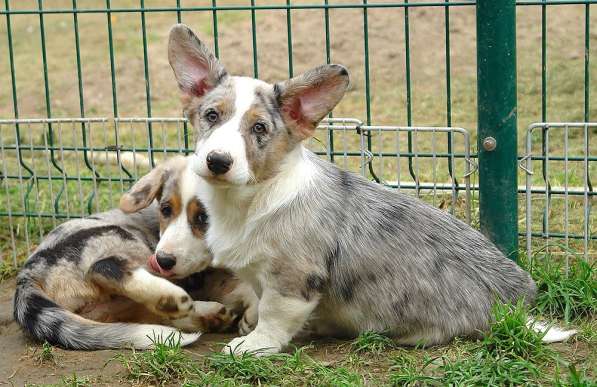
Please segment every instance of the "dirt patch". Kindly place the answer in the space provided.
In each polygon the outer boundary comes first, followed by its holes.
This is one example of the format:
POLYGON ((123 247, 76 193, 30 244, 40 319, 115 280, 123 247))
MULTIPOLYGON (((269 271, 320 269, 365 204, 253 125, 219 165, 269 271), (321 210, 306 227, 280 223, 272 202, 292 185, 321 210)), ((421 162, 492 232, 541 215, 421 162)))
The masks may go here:
MULTIPOLYGON (((0 363, 0 386, 7 385, 21 386, 27 384, 46 384, 59 383, 76 373, 78 378, 87 378, 95 385, 113 385, 118 381, 125 381, 124 369, 115 357, 121 353, 127 353, 128 351, 107 350, 95 351, 70 351, 57 348, 52 349, 53 359, 41 361, 42 346, 38 343, 32 341, 22 332, 12 317, 13 310, 12 299, 15 287, 15 279, 0 283, 0 352, 2 356, 0 363)), ((232 335, 204 335, 201 340, 188 348, 191 352, 199 354, 208 353, 219 348, 221 343, 231 339, 232 335)))

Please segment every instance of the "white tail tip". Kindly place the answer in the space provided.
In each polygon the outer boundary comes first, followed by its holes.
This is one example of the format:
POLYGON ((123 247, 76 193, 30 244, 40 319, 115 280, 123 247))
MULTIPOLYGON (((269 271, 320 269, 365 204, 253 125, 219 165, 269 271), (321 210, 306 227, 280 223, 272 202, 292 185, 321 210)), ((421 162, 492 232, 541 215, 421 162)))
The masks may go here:
POLYGON ((527 326, 537 332, 545 334, 541 340, 546 343, 551 343, 562 342, 567 340, 571 337, 577 334, 577 330, 563 330, 557 327, 553 326, 549 326, 546 322, 536 321, 529 319, 527 326))
POLYGON ((161 340, 165 341, 172 337, 175 343, 179 340, 180 345, 184 347, 193 343, 198 340, 201 335, 201 332, 193 333, 184 333, 170 327, 155 325, 143 325, 143 329, 136 332, 133 341, 133 346, 137 349, 149 349, 154 348, 154 343, 161 340))

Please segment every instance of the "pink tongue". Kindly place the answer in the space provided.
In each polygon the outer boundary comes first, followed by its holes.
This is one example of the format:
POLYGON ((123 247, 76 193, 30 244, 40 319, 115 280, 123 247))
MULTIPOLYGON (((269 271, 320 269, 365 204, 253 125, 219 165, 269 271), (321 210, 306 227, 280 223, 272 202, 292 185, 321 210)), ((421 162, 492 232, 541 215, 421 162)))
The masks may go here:
POLYGON ((156 255, 154 254, 148 258, 148 265, 151 269, 153 271, 162 275, 167 276, 171 275, 171 273, 161 268, 157 261, 156 255))

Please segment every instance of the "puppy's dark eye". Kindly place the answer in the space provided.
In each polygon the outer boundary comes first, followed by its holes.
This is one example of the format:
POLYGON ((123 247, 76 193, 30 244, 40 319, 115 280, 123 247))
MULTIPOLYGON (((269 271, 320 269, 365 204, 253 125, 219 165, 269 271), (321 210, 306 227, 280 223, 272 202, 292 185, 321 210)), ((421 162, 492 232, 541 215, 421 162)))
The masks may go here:
POLYGON ((259 123, 255 123, 252 128, 252 132, 256 134, 264 134, 266 131, 266 127, 263 123, 257 122, 259 123))
POLYGON ((208 223, 208 217, 207 213, 203 212, 199 212, 201 213, 197 213, 194 220, 195 224, 200 225, 204 225, 208 223))
POLYGON ((172 214, 172 208, 169 203, 163 203, 160 207, 160 211, 163 216, 166 217, 166 218, 171 216, 172 214))
POLYGON ((207 121, 211 123, 213 123, 217 122, 219 118, 219 114, 214 109, 211 109, 207 110, 204 116, 207 121))

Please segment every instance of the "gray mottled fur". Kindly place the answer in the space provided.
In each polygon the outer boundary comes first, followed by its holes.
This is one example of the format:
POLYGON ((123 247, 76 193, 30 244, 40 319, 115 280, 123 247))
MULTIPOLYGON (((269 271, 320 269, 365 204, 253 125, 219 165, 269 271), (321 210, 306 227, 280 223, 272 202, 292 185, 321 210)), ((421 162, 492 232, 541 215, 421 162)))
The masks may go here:
POLYGON ((80 287, 85 288, 86 276, 93 264, 105 258, 115 256, 128 260, 129 268, 145 264, 147 256, 151 255, 159 237, 157 207, 153 205, 147 209, 134 214, 123 214, 119 209, 94 215, 92 217, 67 221, 51 232, 42 242, 28 259, 17 277, 17 285, 14 300, 14 317, 21 327, 34 338, 67 348, 82 349, 114 348, 133 341, 139 330, 137 324, 112 323, 106 324, 89 321, 75 315, 74 310, 84 305, 89 300, 78 294, 73 294, 73 299, 60 300, 61 304, 69 304, 69 308, 59 305, 47 295, 45 290, 49 279, 62 281, 65 286, 71 286, 76 289, 80 287), (93 235, 85 234, 89 230, 106 230, 93 235))
POLYGON ((284 237, 281 262, 271 264, 277 270, 272 277, 282 279, 277 287, 282 292, 295 288, 307 299, 313 294, 321 293, 321 300, 314 312, 310 328, 319 333, 352 336, 367 330, 391 333, 407 345, 422 341, 431 344, 444 343, 456 336, 475 336, 488 328, 491 307, 496 300, 514 302, 523 297, 528 303, 534 300, 536 289, 530 276, 505 256, 480 233, 454 217, 415 198, 382 187, 352 173, 343 171, 309 152, 309 158, 319 172, 310 189, 303 190, 289 206, 280 209, 264 224, 264 229, 277 230, 276 235, 284 237))

